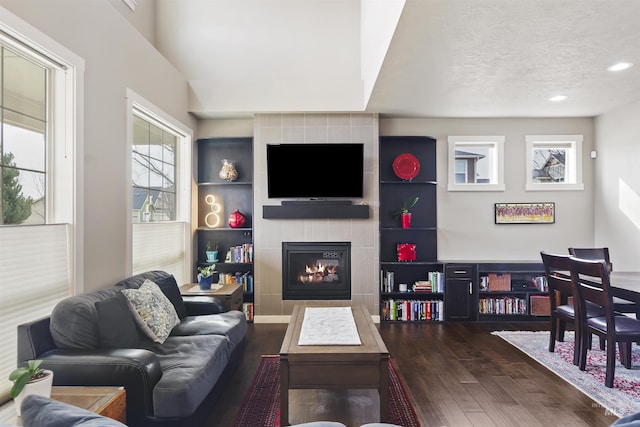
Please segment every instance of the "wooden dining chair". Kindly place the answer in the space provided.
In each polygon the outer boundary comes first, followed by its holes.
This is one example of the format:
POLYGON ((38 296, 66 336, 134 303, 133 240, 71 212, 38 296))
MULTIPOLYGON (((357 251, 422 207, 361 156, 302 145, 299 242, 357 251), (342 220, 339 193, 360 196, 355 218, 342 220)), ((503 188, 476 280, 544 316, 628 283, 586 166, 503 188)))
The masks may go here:
POLYGON ((609 273, 613 270, 612 265, 610 258, 609 247, 604 247, 582 248, 569 247, 568 250, 570 255, 578 258, 594 260, 604 260, 609 269, 609 273))
MULTIPOLYGON (((571 255, 554 254, 542 251, 540 253, 544 267, 550 301, 550 323, 549 352, 554 352, 556 341, 563 342, 567 323, 571 325, 575 331, 573 364, 578 366, 580 351, 580 340, 583 336, 580 329, 577 300, 577 291, 571 279, 569 261, 571 255)), ((591 304, 586 304, 587 317, 602 316, 604 313, 601 307, 591 304)), ((587 347, 591 349, 591 336, 590 333, 587 337, 587 347)), ((601 346, 604 350, 604 340, 601 340, 601 346)))
MULTIPOLYGON (((609 273, 613 271, 612 263, 610 259, 609 247, 579 248, 569 247, 568 250, 571 255, 581 259, 603 260, 608 265, 609 273)), ((621 298, 614 297, 614 307, 617 312, 622 313, 630 313, 634 314, 640 320, 640 308, 637 303, 621 298)))
POLYGON ((582 335, 580 342, 579 369, 585 371, 587 351, 586 338, 587 334, 594 334, 605 339, 606 343, 606 365, 605 386, 609 388, 613 387, 615 371, 616 355, 616 344, 619 350, 621 364, 626 368, 631 368, 631 349, 632 343, 640 340, 640 320, 615 312, 614 308, 608 268, 604 260, 588 260, 571 256, 569 261, 572 280, 577 288, 579 321, 582 335), (583 315, 587 303, 597 304, 604 309, 604 316, 593 317, 589 318, 583 315))

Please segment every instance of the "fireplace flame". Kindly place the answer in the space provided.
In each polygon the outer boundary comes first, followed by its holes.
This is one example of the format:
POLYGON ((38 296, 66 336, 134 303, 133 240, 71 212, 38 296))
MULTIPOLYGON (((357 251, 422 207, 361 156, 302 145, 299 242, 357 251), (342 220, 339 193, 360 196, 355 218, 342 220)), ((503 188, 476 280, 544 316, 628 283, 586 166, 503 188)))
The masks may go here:
POLYGON ((313 283, 330 282, 339 280, 337 273, 338 266, 334 265, 329 265, 318 262, 313 265, 305 265, 305 273, 299 276, 299 281, 305 283, 313 283))

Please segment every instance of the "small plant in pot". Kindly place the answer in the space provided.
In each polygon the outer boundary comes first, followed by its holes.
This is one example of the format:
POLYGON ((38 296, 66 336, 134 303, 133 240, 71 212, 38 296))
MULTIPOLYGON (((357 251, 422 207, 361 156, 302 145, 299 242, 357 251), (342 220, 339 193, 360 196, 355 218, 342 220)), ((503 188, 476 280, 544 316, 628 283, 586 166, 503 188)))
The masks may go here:
POLYGON ((409 211, 409 209, 415 206, 419 199, 417 195, 416 197, 406 199, 402 207, 392 211, 393 217, 401 217, 402 228, 409 228, 411 221, 411 214, 409 211))
POLYGON ((198 267, 198 282, 201 290, 207 290, 211 289, 213 278, 213 274, 215 271, 215 264, 210 265, 202 267, 198 267))
POLYGON ((43 362, 42 360, 29 360, 26 366, 20 367, 12 371, 9 376, 9 380, 13 382, 10 392, 11 397, 15 399, 15 405, 18 416, 20 416, 20 408, 23 398, 30 394, 35 394, 50 397, 53 380, 53 372, 40 367, 43 362))
POLYGON ((207 262, 217 262, 218 260, 218 242, 215 242, 207 241, 206 247, 206 251, 207 262))

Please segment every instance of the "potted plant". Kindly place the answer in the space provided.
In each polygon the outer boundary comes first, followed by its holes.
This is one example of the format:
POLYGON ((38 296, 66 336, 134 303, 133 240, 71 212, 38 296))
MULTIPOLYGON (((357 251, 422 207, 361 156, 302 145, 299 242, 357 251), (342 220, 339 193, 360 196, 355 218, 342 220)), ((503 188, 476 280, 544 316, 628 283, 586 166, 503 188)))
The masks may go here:
POLYGON ((210 265, 202 267, 198 267, 198 282, 201 290, 207 290, 211 289, 213 278, 213 274, 215 271, 215 264, 210 265))
POLYGON ((15 399, 15 403, 17 414, 20 417, 20 408, 23 398, 30 394, 35 394, 50 397, 53 380, 53 372, 39 367, 44 362, 41 360, 29 360, 26 366, 19 367, 11 372, 8 379, 13 382, 10 392, 10 396, 15 399))
POLYGON ((218 260, 218 242, 215 242, 207 241, 206 248, 206 252, 207 262, 217 262, 218 260))
POLYGON ((406 199, 402 207, 392 211, 393 216, 396 217, 400 216, 402 223, 402 228, 409 228, 411 221, 411 214, 408 210, 417 204, 419 197, 417 196, 415 197, 406 199))

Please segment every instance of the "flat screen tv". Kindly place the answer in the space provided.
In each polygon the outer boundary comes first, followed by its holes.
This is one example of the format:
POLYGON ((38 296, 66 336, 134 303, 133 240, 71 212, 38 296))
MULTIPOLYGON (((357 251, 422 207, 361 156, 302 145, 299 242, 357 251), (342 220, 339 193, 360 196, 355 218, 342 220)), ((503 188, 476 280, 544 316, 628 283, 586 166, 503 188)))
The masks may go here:
POLYGON ((292 143, 290 144, 267 144, 267 181, 269 198, 323 199, 342 198, 363 198, 363 173, 364 143, 292 143))

